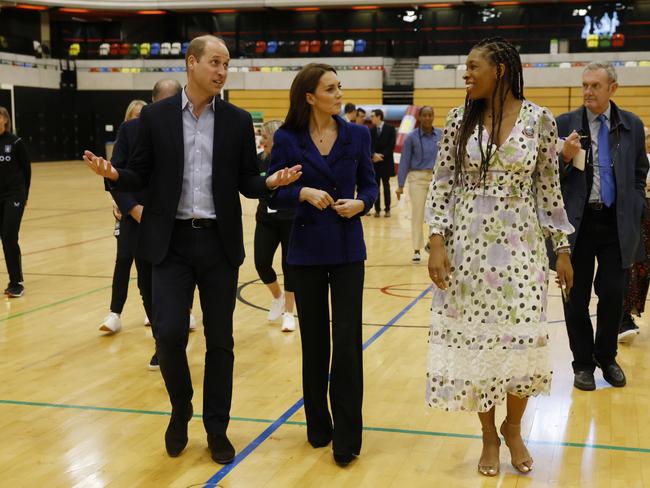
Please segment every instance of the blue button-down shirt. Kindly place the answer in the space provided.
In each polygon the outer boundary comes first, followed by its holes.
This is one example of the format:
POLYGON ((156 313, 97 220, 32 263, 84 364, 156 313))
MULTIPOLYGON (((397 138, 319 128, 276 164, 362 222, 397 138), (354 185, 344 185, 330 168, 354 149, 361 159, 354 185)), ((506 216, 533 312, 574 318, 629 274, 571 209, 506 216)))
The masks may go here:
POLYGON ((398 174, 398 187, 404 187, 408 172, 414 170, 432 170, 434 165, 438 150, 438 146, 442 133, 440 129, 433 129, 431 134, 426 134, 419 128, 409 134, 406 139, 402 148, 400 159, 398 174))
POLYGON ((182 109, 184 152, 184 164, 182 190, 176 216, 179 219, 203 218, 210 219, 216 219, 212 188, 213 141, 214 137, 214 98, 209 105, 205 107, 198 119, 194 116, 192 104, 189 100, 184 89, 182 93, 182 109))

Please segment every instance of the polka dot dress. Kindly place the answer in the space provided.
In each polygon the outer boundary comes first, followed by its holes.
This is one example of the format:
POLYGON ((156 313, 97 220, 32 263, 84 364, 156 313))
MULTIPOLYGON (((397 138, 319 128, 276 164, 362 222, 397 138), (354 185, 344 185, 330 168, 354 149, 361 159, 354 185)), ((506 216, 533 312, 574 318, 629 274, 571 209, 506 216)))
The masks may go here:
POLYGON ((480 135, 477 127, 468 141, 463 180, 454 183, 454 143, 462 117, 463 108, 450 110, 441 142, 427 201, 426 211, 430 232, 444 235, 446 249, 451 265, 450 286, 445 292, 434 287, 429 338, 426 402, 429 406, 446 410, 486 411, 505 400, 507 393, 525 397, 550 392, 551 372, 548 360, 548 338, 545 314, 548 272, 545 238, 550 238, 556 248, 568 244, 567 235, 574 231, 567 218, 560 190, 556 153, 557 131, 553 116, 549 111, 525 100, 511 134, 493 155, 485 186, 479 179, 480 157, 479 136, 485 152, 488 141, 487 129, 480 135))

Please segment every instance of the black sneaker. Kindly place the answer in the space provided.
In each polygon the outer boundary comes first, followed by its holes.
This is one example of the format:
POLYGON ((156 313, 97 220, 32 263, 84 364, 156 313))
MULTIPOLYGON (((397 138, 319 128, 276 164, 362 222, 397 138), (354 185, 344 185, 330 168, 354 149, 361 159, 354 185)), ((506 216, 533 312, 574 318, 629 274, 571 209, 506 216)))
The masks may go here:
POLYGON ((10 298, 18 298, 23 296, 24 294, 24 287, 23 285, 19 283, 15 284, 9 283, 8 287, 4 290, 4 294, 6 295, 10 298))
POLYGON ((154 371, 158 371, 159 369, 159 364, 158 359, 156 354, 154 354, 151 359, 148 366, 149 370, 154 371))
POLYGON ((619 343, 631 344, 640 332, 639 327, 635 323, 630 315, 626 314, 621 322, 619 327, 618 338, 619 343))

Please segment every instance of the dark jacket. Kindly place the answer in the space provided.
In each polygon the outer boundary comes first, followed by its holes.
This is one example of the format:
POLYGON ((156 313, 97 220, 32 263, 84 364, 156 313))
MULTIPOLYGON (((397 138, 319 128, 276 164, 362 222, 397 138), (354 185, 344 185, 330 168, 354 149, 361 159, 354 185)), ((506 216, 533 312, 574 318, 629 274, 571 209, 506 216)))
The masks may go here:
POLYGON ((396 128, 385 122, 383 123, 381 134, 377 137, 377 127, 372 127, 371 132, 371 141, 372 153, 379 153, 384 156, 384 160, 377 163, 373 163, 374 169, 378 177, 395 176, 394 153, 396 142, 396 128))
MULTIPOLYGON (((269 198, 262 198, 259 202, 256 213, 256 221, 261 222, 266 222, 270 223, 280 221, 288 221, 293 220, 295 213, 294 209, 280 209, 276 210, 269 207, 269 198)), ((263 151, 257 154, 257 158, 258 166, 261 176, 265 177, 269 175, 270 156, 267 157, 263 151)))
POLYGON ((287 258, 288 263, 294 265, 325 265, 351 263, 366 260, 366 255, 361 216, 369 211, 377 197, 378 189, 370 156, 370 137, 367 127, 346 123, 341 117, 335 116, 338 127, 338 136, 327 159, 323 158, 311 139, 308 129, 297 131, 282 129, 276 130, 271 157, 271 172, 300 163, 302 165, 302 177, 290 186, 278 189, 269 200, 273 208, 297 208, 287 258), (361 199, 365 204, 364 210, 351 218, 340 217, 331 207, 321 211, 307 202, 299 202, 300 191, 304 186, 327 191, 333 199, 361 199))
MULTIPOLYGON (((139 119, 137 118, 124 122, 119 128, 111 159, 112 165, 117 168, 126 168, 131 155, 135 148, 137 141, 137 136, 139 125, 139 119)), ((144 205, 146 193, 144 189, 137 192, 111 191, 111 194, 114 200, 123 216, 127 216, 132 209, 137 205, 144 205)))
MULTIPOLYGON (((182 189, 184 161, 184 148, 181 97, 180 93, 174 96, 146 106, 141 113, 136 148, 125 169, 118 169, 119 179, 109 187, 113 190, 135 191, 148 187, 145 206, 140 227, 137 255, 154 264, 159 264, 167 255, 182 189)), ((215 102, 212 184, 214 204, 218 222, 218 230, 226 257, 233 266, 240 266, 244 258, 243 235, 241 217, 240 193, 249 198, 260 198, 268 195, 264 177, 260 177, 256 162, 255 139, 251 116, 245 111, 218 98, 215 102)))
MULTIPOLYGON (((640 237, 641 218, 645 204, 645 182, 649 164, 645 149, 643 124, 639 118, 630 112, 618 108, 611 100, 611 115, 609 141, 616 185, 616 216, 622 264, 624 268, 630 267, 635 261, 636 252, 640 237)), ((585 171, 578 170, 571 165, 564 165, 561 154, 559 156, 561 185, 564 202, 569 220, 576 230, 569 238, 572 249, 580 232, 580 226, 591 189, 593 170, 593 164, 589 138, 584 138, 582 144, 587 153, 585 171)), ((585 107, 560 115, 557 119, 559 137, 566 137, 574 130, 589 134, 589 125, 585 107)), ((554 253, 548 253, 553 264, 555 259, 554 253)))
POLYGON ((31 181, 31 166, 26 147, 22 139, 9 132, 4 132, 0 137, 0 200, 14 199, 19 200, 27 200, 31 181))

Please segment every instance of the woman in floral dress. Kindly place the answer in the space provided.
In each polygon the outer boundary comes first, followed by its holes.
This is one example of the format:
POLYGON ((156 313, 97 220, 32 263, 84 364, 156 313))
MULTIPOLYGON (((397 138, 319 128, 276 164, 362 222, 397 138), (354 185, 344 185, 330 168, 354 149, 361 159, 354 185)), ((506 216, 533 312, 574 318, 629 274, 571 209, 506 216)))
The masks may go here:
POLYGON ((429 406, 446 410, 477 411, 483 429, 483 450, 478 467, 481 474, 491 477, 499 473, 499 437, 495 422, 495 406, 506 401, 508 414, 499 429, 510 450, 512 464, 521 474, 532 470, 532 459, 521 437, 520 424, 529 396, 549 393, 551 380, 545 314, 548 273, 545 239, 549 238, 558 254, 557 271, 560 285, 569 290, 573 280, 567 236, 574 231, 567 218, 560 190, 556 153, 557 128, 552 113, 524 99, 521 62, 515 47, 500 37, 480 41, 470 52, 464 77, 467 89, 466 105, 450 111, 443 134, 427 202, 427 218, 430 228, 429 274, 434 283, 428 357, 426 400, 429 406))

